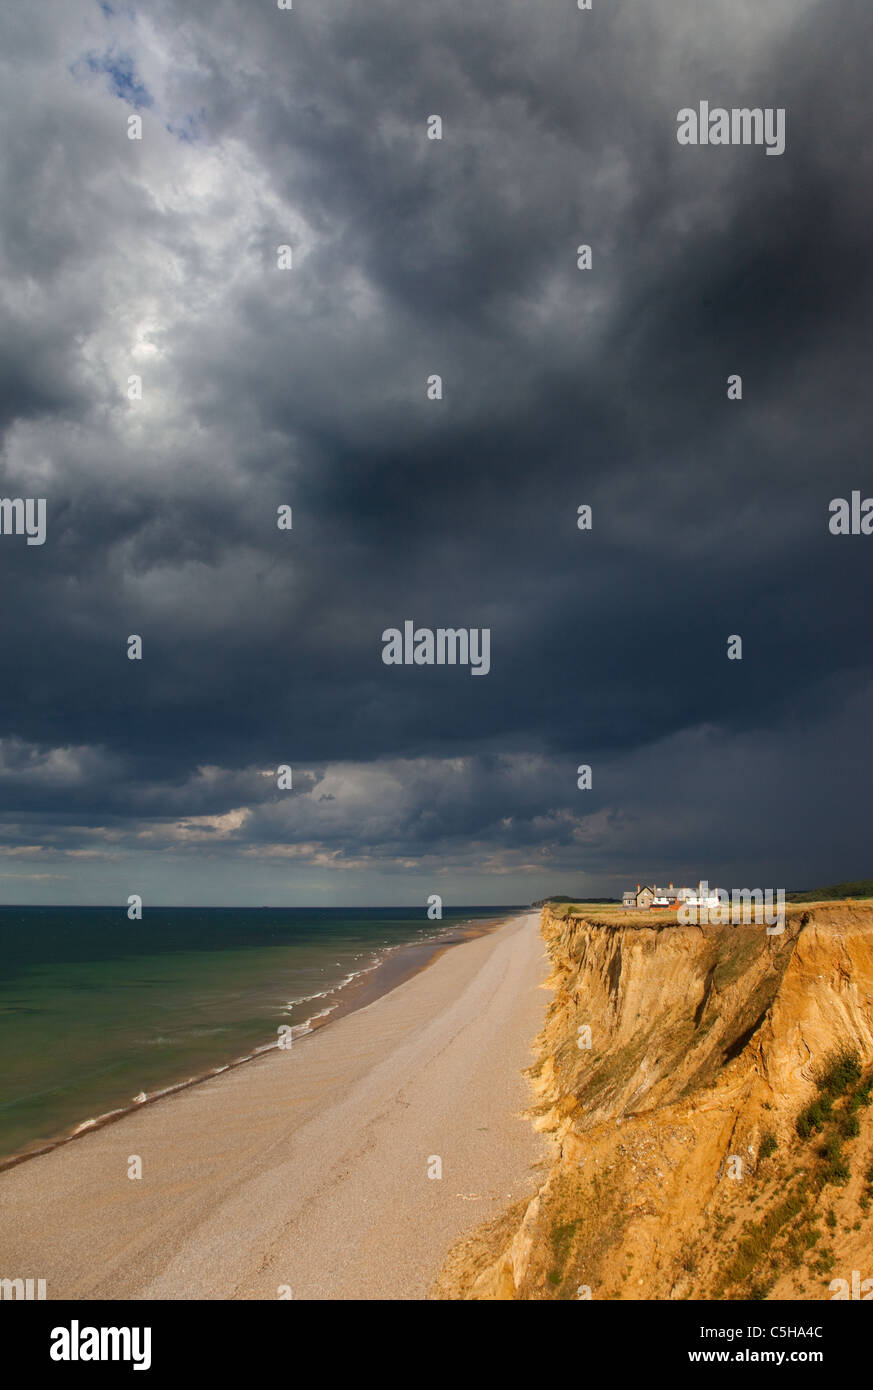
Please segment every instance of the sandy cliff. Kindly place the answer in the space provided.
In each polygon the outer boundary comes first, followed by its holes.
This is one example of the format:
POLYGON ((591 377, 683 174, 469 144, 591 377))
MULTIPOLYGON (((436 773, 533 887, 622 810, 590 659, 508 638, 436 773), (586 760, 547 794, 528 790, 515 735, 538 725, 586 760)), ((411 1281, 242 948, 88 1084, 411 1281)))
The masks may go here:
POLYGON ((671 916, 574 916, 565 909, 544 908, 542 927, 552 961, 553 997, 531 1075, 537 1099, 531 1121, 552 1140, 553 1156, 536 1193, 454 1249, 434 1293, 436 1297, 503 1299, 594 1299, 831 1298, 831 1280, 873 1277, 873 906, 858 904, 805 905, 789 910, 783 934, 768 936, 762 926, 679 926, 671 916))

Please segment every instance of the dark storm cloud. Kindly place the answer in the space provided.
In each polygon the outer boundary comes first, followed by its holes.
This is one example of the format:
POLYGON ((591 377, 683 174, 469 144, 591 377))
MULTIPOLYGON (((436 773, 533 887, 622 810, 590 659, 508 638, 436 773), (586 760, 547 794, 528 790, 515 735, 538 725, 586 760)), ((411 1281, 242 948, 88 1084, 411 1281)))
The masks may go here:
POLYGON ((2 173, 4 343, 0 392, 4 495, 47 497, 50 539, 38 550, 11 536, 0 541, 5 679, 0 690, 8 848, 207 854, 215 842, 243 853, 327 862, 482 864, 487 871, 582 869, 596 880, 677 861, 740 864, 770 845, 785 875, 860 873, 867 791, 858 760, 835 785, 829 774, 841 734, 857 744, 871 667, 866 541, 827 534, 828 499, 873 486, 869 467, 870 155, 865 146, 870 39, 865 7, 714 5, 615 6, 584 14, 564 4, 321 6, 311 11, 190 0, 135 15, 81 2, 4 20, 9 126, 2 173), (675 112, 703 97, 725 104, 786 107, 787 152, 677 146, 675 112), (490 626, 492 673, 383 666, 380 633, 408 617, 425 626, 490 626), (737 804, 731 770, 753 759, 769 768, 757 815, 737 804), (299 791, 283 801, 265 774, 285 761, 300 769, 299 791), (776 834, 770 795, 781 785, 792 793, 776 834), (594 766, 595 792, 576 792, 575 767, 594 766), (145 661, 126 661, 127 634, 143 635, 145 661), (726 661, 726 637, 743 634, 744 662, 726 661), (594 505, 594 531, 575 529, 579 503, 594 505), (743 403, 725 399, 729 373, 743 374, 743 403), (445 400, 425 400, 429 373, 443 375, 445 400), (294 247, 294 271, 276 270, 278 244, 294 247), (279 504, 294 506, 293 532, 275 529, 279 504), (593 245, 593 270, 575 269, 578 243, 593 245), (129 374, 143 375, 144 401, 127 401, 129 374), (143 142, 126 139, 127 116, 143 116, 143 142), (429 114, 443 117, 443 141, 425 140, 429 114))

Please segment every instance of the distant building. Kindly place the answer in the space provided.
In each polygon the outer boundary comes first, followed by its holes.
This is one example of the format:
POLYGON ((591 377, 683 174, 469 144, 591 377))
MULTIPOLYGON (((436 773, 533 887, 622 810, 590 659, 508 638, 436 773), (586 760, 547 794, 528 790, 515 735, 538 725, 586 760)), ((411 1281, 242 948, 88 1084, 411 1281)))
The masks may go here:
POLYGON ((631 890, 623 893, 622 903, 625 908, 649 909, 670 908, 687 904, 693 906, 712 906, 718 903, 717 890, 709 890, 707 882, 701 880, 696 890, 685 886, 675 890, 672 881, 667 888, 654 885, 643 885, 638 883, 635 891, 631 890))
POLYGON ((706 880, 699 882, 697 890, 687 890, 687 894, 682 900, 683 905, 709 908, 718 907, 720 902, 717 888, 710 889, 706 880))
POLYGON ((624 892, 622 900, 624 907, 647 909, 652 907, 659 890, 654 886, 638 884, 635 892, 624 892))

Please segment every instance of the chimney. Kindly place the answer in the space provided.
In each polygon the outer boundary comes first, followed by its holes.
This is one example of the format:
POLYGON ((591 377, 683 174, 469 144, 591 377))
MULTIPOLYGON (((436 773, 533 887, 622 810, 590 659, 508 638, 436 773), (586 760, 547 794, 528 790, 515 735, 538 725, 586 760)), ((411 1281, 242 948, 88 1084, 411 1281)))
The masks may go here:
POLYGON ((672 881, 670 881, 669 886, 670 890, 673 890, 674 886, 674 885, 672 881))
POLYGON ((639 892, 641 887, 640 883, 638 881, 637 888, 637 892, 639 892))

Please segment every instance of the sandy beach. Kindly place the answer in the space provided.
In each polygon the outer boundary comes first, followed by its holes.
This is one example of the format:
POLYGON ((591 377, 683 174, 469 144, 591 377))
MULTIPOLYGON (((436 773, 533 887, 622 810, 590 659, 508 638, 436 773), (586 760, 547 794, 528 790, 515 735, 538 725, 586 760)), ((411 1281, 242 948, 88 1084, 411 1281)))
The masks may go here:
POLYGON ((548 995, 541 987, 549 968, 535 912, 446 951, 427 968, 376 1001, 293 1044, 137 1111, 118 1122, 0 1174, 0 1260, 3 1276, 44 1278, 49 1299, 276 1299, 286 1287, 295 1299, 425 1298, 450 1247, 459 1237, 534 1189, 545 1146, 523 1117, 530 1093, 521 1071, 532 1062, 531 1045, 543 1022, 548 995), (142 1179, 127 1176, 133 1156, 141 1158, 142 1179), (428 1178, 435 1156, 442 1162, 442 1179, 428 1178))

